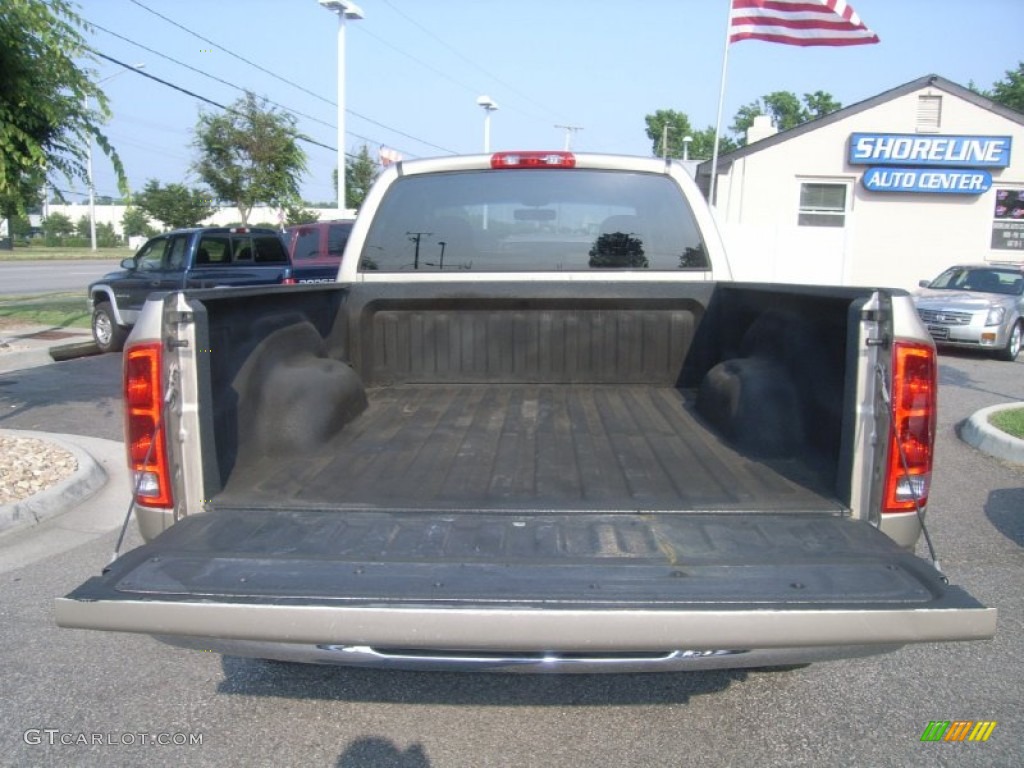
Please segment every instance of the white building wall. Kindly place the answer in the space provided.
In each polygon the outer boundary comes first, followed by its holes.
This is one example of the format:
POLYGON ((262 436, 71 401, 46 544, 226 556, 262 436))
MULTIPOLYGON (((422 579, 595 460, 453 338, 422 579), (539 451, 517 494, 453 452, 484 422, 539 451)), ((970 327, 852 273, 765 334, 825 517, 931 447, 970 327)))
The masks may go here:
MULTIPOLYGON (((125 205, 95 205, 96 224, 107 223, 112 225, 117 236, 123 236, 123 227, 122 220, 126 209, 125 205)), ((268 223, 276 227, 284 218, 281 209, 264 206, 257 206, 252 209, 249 216, 250 225, 268 223)), ((81 217, 90 215, 88 203, 72 203, 67 205, 53 204, 48 205, 48 212, 65 214, 73 223, 77 223, 81 217)), ((240 215, 236 207, 222 207, 212 216, 202 221, 201 226, 225 226, 231 223, 240 221, 240 215)), ((329 220, 339 218, 337 208, 315 208, 309 209, 315 213, 319 220, 329 220)), ((157 221, 151 219, 150 224, 159 231, 166 229, 157 221)), ((345 218, 355 218, 355 212, 350 210, 345 218)))
POLYGON ((913 289, 921 278, 931 278, 956 261, 1024 260, 1024 252, 991 249, 996 188, 1024 188, 1024 130, 1021 125, 931 85, 736 159, 726 174, 719 177, 718 217, 737 279, 804 283, 880 285, 913 289), (849 136, 854 132, 916 134, 918 97, 923 94, 942 95, 941 128, 930 134, 1012 136, 1011 166, 992 170, 993 188, 981 195, 871 192, 859 180, 868 167, 847 164, 849 136), (797 226, 802 181, 845 182, 848 186, 846 226, 839 228, 797 226))

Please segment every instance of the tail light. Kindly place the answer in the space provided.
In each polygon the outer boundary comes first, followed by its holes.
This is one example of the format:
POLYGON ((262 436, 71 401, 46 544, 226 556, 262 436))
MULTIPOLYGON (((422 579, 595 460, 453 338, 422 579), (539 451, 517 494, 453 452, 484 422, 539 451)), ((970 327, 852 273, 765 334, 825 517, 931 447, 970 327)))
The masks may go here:
POLYGON ((125 438, 129 466, 132 472, 137 503, 152 507, 171 508, 173 504, 162 413, 161 373, 162 367, 162 343, 155 342, 131 346, 124 353, 125 438))
POLYGON ((575 157, 572 153, 563 151, 525 151, 521 152, 501 152, 493 154, 491 158, 491 169, 518 168, 550 168, 554 167, 571 168, 575 167, 576 161, 575 157))
POLYGON ((937 415, 936 404, 937 372, 934 347, 917 343, 895 342, 893 349, 892 372, 892 419, 883 507, 882 512, 900 512, 914 510, 917 505, 924 506, 928 498, 932 468, 937 415))
POLYGON ((281 284, 284 285, 297 285, 298 283, 297 279, 291 276, 289 276, 282 279, 281 284))

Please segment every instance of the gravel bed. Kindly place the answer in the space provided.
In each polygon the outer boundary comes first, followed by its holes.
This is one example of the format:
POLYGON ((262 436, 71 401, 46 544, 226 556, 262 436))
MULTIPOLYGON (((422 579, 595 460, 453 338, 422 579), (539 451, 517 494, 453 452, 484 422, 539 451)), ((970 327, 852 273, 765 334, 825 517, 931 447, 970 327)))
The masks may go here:
POLYGON ((78 462, 73 454, 53 444, 36 438, 0 436, 0 506, 21 501, 72 476, 78 470, 78 462))

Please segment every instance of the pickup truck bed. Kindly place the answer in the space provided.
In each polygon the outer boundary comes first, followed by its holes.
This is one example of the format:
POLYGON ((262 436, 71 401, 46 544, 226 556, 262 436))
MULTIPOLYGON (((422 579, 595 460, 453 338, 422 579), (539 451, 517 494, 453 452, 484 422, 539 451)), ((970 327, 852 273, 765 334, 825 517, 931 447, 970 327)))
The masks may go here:
POLYGON ((728 445, 705 424, 680 389, 646 386, 518 384, 419 385, 405 384, 368 390, 368 407, 335 438, 308 454, 256 457, 235 469, 216 506, 265 505, 268 499, 287 499, 289 504, 325 508, 342 501, 346 509, 392 507, 425 510, 632 510, 691 511, 710 510, 839 512, 842 506, 814 468, 801 460, 754 461, 728 445))

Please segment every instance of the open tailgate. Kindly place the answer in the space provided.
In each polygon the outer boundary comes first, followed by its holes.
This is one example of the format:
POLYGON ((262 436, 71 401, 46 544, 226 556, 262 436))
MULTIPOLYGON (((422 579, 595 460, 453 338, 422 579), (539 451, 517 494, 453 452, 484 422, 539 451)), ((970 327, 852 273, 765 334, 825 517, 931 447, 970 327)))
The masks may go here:
POLYGON ((57 624, 68 627, 257 641, 477 650, 649 651, 675 649, 828 647, 991 638, 997 615, 959 588, 945 584, 936 570, 867 524, 832 514, 598 514, 297 510, 219 509, 184 519, 150 543, 120 557, 107 570, 56 601, 57 624))

